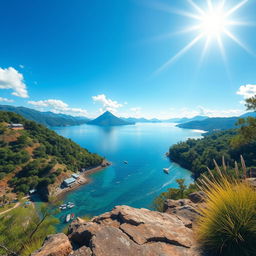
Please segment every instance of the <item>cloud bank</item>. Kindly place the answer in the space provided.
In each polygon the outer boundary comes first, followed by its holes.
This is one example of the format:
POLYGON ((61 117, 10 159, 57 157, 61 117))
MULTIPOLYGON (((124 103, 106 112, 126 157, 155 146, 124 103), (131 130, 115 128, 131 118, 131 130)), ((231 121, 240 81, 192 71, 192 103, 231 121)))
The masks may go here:
POLYGON ((238 95, 242 95, 244 98, 245 99, 249 98, 256 95, 256 85, 248 84, 246 85, 244 85, 240 86, 239 90, 237 92, 238 95))
POLYGON ((102 108, 100 108, 100 112, 108 111, 116 113, 118 108, 122 107, 124 105, 122 104, 121 104, 116 101, 110 100, 112 99, 107 98, 105 94, 100 94, 96 96, 92 96, 94 103, 98 102, 98 103, 102 104, 102 108))
POLYGON ((36 107, 42 109, 40 110, 45 110, 46 108, 52 112, 60 114, 65 114, 75 116, 86 116, 88 115, 87 110, 79 108, 72 108, 66 103, 60 100, 54 99, 47 99, 49 100, 32 101, 28 101, 28 103, 36 107))
POLYGON ((13 90, 12 95, 14 95, 18 97, 26 98, 28 97, 28 93, 25 82, 24 81, 23 75, 20 73, 15 69, 11 67, 10 67, 6 69, 0 68, 0 89, 9 89, 13 90))
POLYGON ((0 98, 0 102, 6 102, 11 103, 9 102, 14 102, 14 100, 1 97, 0 98))

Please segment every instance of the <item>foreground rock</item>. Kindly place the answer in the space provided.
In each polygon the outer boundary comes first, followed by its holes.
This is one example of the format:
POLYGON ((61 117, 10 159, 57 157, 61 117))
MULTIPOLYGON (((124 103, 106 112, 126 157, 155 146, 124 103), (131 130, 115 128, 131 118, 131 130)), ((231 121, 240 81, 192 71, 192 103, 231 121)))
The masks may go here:
MULTIPOLYGON (((111 211, 94 218, 89 222, 85 222, 80 219, 75 220, 69 227, 68 238, 73 246, 73 251, 66 250, 62 249, 62 254, 57 254, 45 252, 45 254, 33 254, 33 256, 119 256, 123 255, 128 256, 192 256, 197 256, 199 255, 195 248, 195 243, 192 229, 188 228, 188 220, 175 215, 147 210, 148 209, 137 209, 126 206, 117 206, 111 211)), ((43 247, 37 253, 44 251, 50 244, 46 241, 43 247)), ((52 249, 56 246, 56 242, 52 240, 52 249)), ((65 244, 68 242, 64 238, 65 244)))
POLYGON ((177 200, 167 199, 164 203, 164 212, 175 216, 181 219, 185 225, 186 227, 193 228, 197 219, 200 215, 199 211, 198 210, 198 204, 192 202, 191 200, 187 199, 183 199, 177 200))
POLYGON ((58 234, 47 236, 42 248, 32 254, 32 256, 64 256, 69 255, 72 251, 72 247, 70 242, 67 236, 61 233, 59 234, 58 234))

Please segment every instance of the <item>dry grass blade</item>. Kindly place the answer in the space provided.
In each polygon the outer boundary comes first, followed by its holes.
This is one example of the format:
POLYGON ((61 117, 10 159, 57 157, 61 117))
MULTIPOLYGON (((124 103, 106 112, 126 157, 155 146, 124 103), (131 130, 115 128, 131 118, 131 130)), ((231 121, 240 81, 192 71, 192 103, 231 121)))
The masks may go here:
POLYGON ((239 175, 239 171, 237 162, 235 160, 235 170, 236 176, 238 179, 239 175))
POLYGON ((221 177, 223 177, 223 175, 216 161, 215 162, 215 158, 213 161, 216 169, 218 173, 220 176, 221 177))
POLYGON ((247 174, 247 172, 245 162, 242 155, 240 155, 242 167, 244 180, 245 178, 246 180, 247 174))
POLYGON ((224 156, 222 156, 222 165, 223 169, 225 172, 226 174, 227 169, 224 156))

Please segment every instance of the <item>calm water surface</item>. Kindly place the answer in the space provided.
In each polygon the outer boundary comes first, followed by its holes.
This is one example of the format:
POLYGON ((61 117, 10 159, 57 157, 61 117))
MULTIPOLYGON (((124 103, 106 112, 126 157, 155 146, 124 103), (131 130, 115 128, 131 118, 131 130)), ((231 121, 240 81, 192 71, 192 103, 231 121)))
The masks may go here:
MULTIPOLYGON (((201 137, 201 133, 193 130, 183 129, 176 127, 172 124, 159 123, 153 124, 139 124, 126 126, 110 127, 101 127, 86 125, 67 127, 59 127, 53 129, 60 135, 70 138, 81 146, 88 149, 89 151, 97 153, 107 158, 113 165, 100 172, 91 175, 92 183, 81 187, 77 190, 70 192, 64 199, 65 202, 71 201, 75 203, 76 207, 68 211, 63 212, 57 217, 63 217, 68 213, 73 212, 76 216, 93 215, 97 215, 110 210, 116 205, 124 204, 136 207, 152 208, 152 202, 155 197, 170 187, 177 187, 175 180, 179 178, 184 178, 187 184, 192 182, 191 173, 187 170, 170 161, 165 155, 171 145, 188 138, 197 138, 201 137), (164 167, 170 167, 170 172, 168 175, 163 172, 164 167), (123 163, 128 160, 128 164, 123 163)), ((62 229, 63 225, 59 225, 58 229, 62 229)))

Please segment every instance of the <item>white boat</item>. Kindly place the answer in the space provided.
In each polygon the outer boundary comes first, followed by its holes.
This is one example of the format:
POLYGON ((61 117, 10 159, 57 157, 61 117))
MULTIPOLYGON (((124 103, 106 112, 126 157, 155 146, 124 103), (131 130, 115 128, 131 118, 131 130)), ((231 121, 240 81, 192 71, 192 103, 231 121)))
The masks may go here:
POLYGON ((163 171, 167 174, 169 174, 169 168, 163 168, 163 171))
POLYGON ((70 209, 74 207, 76 205, 72 204, 68 204, 67 207, 70 209))
POLYGON ((67 214, 66 219, 67 224, 71 219, 71 214, 67 214))

